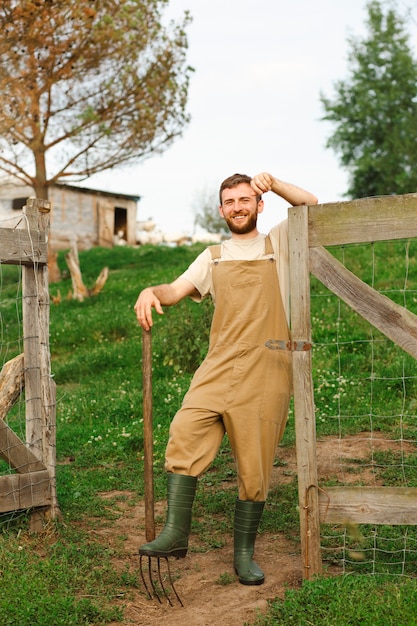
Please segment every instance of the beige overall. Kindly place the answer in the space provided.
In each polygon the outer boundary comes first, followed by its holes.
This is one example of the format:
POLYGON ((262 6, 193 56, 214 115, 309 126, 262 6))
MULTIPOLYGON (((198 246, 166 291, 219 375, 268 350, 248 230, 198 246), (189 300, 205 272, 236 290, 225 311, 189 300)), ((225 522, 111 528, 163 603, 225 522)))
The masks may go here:
POLYGON ((271 241, 266 236, 264 253, 268 258, 252 261, 219 261, 221 246, 212 246, 213 270, 213 282, 216 304, 212 324, 208 354, 194 376, 189 390, 184 398, 182 406, 172 421, 166 455, 166 470, 174 473, 199 476, 209 467, 216 455, 226 430, 236 463, 240 500, 264 501, 267 496, 276 449, 285 429, 289 401, 292 390, 291 354, 286 351, 268 349, 264 343, 270 339, 289 340, 289 331, 281 296, 271 241))

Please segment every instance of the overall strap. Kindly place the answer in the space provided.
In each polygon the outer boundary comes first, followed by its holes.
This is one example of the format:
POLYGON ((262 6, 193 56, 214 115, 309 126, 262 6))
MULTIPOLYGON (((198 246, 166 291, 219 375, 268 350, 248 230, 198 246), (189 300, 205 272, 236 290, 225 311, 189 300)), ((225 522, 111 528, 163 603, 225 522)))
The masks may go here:
POLYGON ((269 233, 265 238, 265 255, 273 255, 274 253, 274 251, 270 237, 269 233))
POLYGON ((209 247, 209 248, 211 255, 212 260, 213 262, 218 261, 221 257, 221 244, 217 244, 215 245, 209 247))
MULTIPOLYGON (((221 244, 217 244, 209 247, 210 252, 213 263, 217 261, 221 258, 221 253, 222 249, 221 244)), ((271 240, 269 234, 265 238, 265 255, 274 255, 274 251, 271 240)))

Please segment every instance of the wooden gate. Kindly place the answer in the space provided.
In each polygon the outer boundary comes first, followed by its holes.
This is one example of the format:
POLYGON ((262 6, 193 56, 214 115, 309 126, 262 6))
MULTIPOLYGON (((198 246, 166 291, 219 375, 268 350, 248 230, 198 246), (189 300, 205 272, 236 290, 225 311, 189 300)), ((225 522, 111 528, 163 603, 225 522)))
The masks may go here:
POLYGON ((321 573, 320 523, 343 523, 347 520, 364 524, 417 525, 417 489, 402 487, 326 487, 325 492, 319 488, 317 470, 315 410, 312 371, 310 306, 310 273, 365 319, 408 353, 417 359, 417 316, 380 294, 349 271, 324 248, 328 246, 417 238, 417 193, 400 196, 389 196, 323 205, 294 207, 289 210, 289 245, 291 284, 291 322, 293 346, 294 402, 302 559, 305 579, 321 573))
POLYGON ((47 512, 49 518, 55 518, 59 512, 56 494, 56 399, 55 384, 51 376, 49 340, 49 302, 47 237, 49 225, 50 202, 32 198, 27 203, 19 222, 11 228, 0 228, 0 263, 22 266, 22 301, 23 353, 6 363, 0 373, 0 456, 15 472, 0 477, 0 513, 24 510, 31 510, 31 530, 38 530, 41 526, 43 513, 47 512), (26 442, 22 441, 6 423, 7 414, 24 390, 25 398, 26 442))

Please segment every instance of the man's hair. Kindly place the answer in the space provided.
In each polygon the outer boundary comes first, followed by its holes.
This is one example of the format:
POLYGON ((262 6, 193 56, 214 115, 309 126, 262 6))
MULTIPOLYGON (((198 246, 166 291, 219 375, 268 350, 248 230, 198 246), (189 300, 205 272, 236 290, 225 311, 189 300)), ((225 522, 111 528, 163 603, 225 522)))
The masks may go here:
MULTIPOLYGON (((250 176, 243 174, 239 174, 237 173, 230 176, 222 182, 220 187, 219 194, 220 205, 222 205, 222 193, 224 189, 230 189, 242 183, 250 184, 252 179, 250 176)), ((261 195, 257 195, 257 201, 261 200, 261 195)))

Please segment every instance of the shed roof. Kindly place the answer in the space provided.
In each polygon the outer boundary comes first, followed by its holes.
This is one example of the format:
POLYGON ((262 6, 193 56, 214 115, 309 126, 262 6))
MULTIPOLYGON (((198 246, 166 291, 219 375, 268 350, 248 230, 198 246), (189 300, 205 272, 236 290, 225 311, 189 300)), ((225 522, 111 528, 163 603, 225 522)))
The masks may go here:
POLYGON ((141 199, 141 196, 126 194, 118 192, 112 192, 106 191, 74 185, 61 183, 55 183, 51 186, 70 189, 83 193, 92 193, 99 196, 110 197, 118 197, 131 200, 137 202, 141 199))

